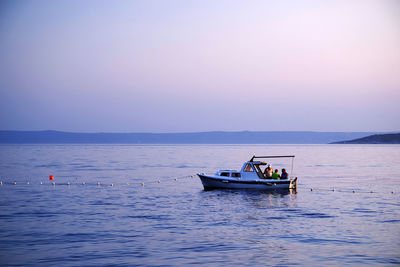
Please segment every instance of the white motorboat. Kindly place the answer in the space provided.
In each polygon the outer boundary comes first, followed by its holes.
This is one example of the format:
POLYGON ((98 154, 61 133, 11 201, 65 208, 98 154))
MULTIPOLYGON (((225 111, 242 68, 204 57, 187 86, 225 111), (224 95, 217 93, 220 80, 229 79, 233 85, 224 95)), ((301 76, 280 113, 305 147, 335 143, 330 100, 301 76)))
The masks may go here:
POLYGON ((292 180, 289 176, 285 179, 280 178, 278 179, 267 178, 261 169, 261 166, 268 164, 265 162, 256 160, 254 159, 279 158, 292 158, 292 171, 293 169, 293 160, 295 156, 291 155, 292 156, 254 156, 248 161, 244 163, 240 171, 232 170, 222 170, 218 171, 213 175, 207 175, 203 173, 198 174, 205 190, 216 189, 216 188, 223 189, 250 189, 273 190, 281 190, 296 189, 297 185, 297 176, 292 180))

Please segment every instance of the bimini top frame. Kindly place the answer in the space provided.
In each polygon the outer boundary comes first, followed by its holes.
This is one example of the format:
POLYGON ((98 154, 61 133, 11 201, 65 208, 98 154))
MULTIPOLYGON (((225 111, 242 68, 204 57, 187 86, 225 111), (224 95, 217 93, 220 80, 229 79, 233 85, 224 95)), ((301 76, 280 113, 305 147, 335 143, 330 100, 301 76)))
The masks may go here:
POLYGON ((250 162, 252 162, 255 160, 253 159, 260 158, 293 158, 296 156, 292 155, 276 156, 255 156, 255 155, 251 158, 250 162))

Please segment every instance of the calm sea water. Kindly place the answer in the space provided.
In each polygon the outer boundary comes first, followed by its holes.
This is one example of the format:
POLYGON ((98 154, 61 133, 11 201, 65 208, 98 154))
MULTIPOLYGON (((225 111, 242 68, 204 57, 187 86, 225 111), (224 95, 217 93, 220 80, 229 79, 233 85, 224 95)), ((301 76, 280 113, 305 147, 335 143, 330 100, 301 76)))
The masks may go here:
MULTIPOLYGON (((400 264, 400 146, 394 145, 144 145, 1 145, 0 150, 0 180, 4 183, 0 188, 0 266, 176 266, 185 265, 224 266, 256 266, 275 265, 327 266, 358 265, 387 266, 400 264), (237 169, 254 154, 259 155, 296 155, 293 173, 299 180, 297 193, 282 194, 259 191, 229 191, 225 190, 204 191, 198 177, 189 177, 199 172, 213 173, 219 169, 237 169), (55 187, 47 181, 50 174, 55 176, 55 187)), ((290 160, 274 160, 273 167, 290 169, 290 160)))

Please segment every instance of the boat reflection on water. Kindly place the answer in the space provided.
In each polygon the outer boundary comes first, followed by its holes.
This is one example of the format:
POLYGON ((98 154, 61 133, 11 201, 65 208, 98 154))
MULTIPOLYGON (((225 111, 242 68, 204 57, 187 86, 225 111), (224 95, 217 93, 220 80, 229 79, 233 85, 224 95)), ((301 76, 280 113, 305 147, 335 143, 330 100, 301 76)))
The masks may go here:
POLYGON ((297 194, 297 187, 284 189, 275 189, 271 190, 259 189, 250 189, 246 188, 240 189, 241 188, 234 189, 214 188, 206 187, 203 191, 207 192, 211 191, 218 192, 218 191, 231 193, 236 194, 244 193, 250 195, 268 195, 279 196, 292 195, 297 194))
POLYGON ((279 190, 274 191, 268 190, 240 189, 212 189, 210 190, 202 190, 200 194, 203 204, 212 208, 212 207, 223 210, 232 208, 233 206, 235 210, 244 208, 247 209, 246 206, 261 208, 297 208, 297 192, 295 189, 279 190))

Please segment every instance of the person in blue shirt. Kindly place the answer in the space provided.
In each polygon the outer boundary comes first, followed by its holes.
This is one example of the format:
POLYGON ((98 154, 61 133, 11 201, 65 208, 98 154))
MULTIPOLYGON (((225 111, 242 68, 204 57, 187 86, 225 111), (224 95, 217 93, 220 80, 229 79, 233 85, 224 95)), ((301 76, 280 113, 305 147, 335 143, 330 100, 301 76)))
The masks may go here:
POLYGON ((286 169, 283 168, 282 171, 282 173, 280 177, 282 179, 288 179, 289 177, 287 171, 286 173, 286 169))

